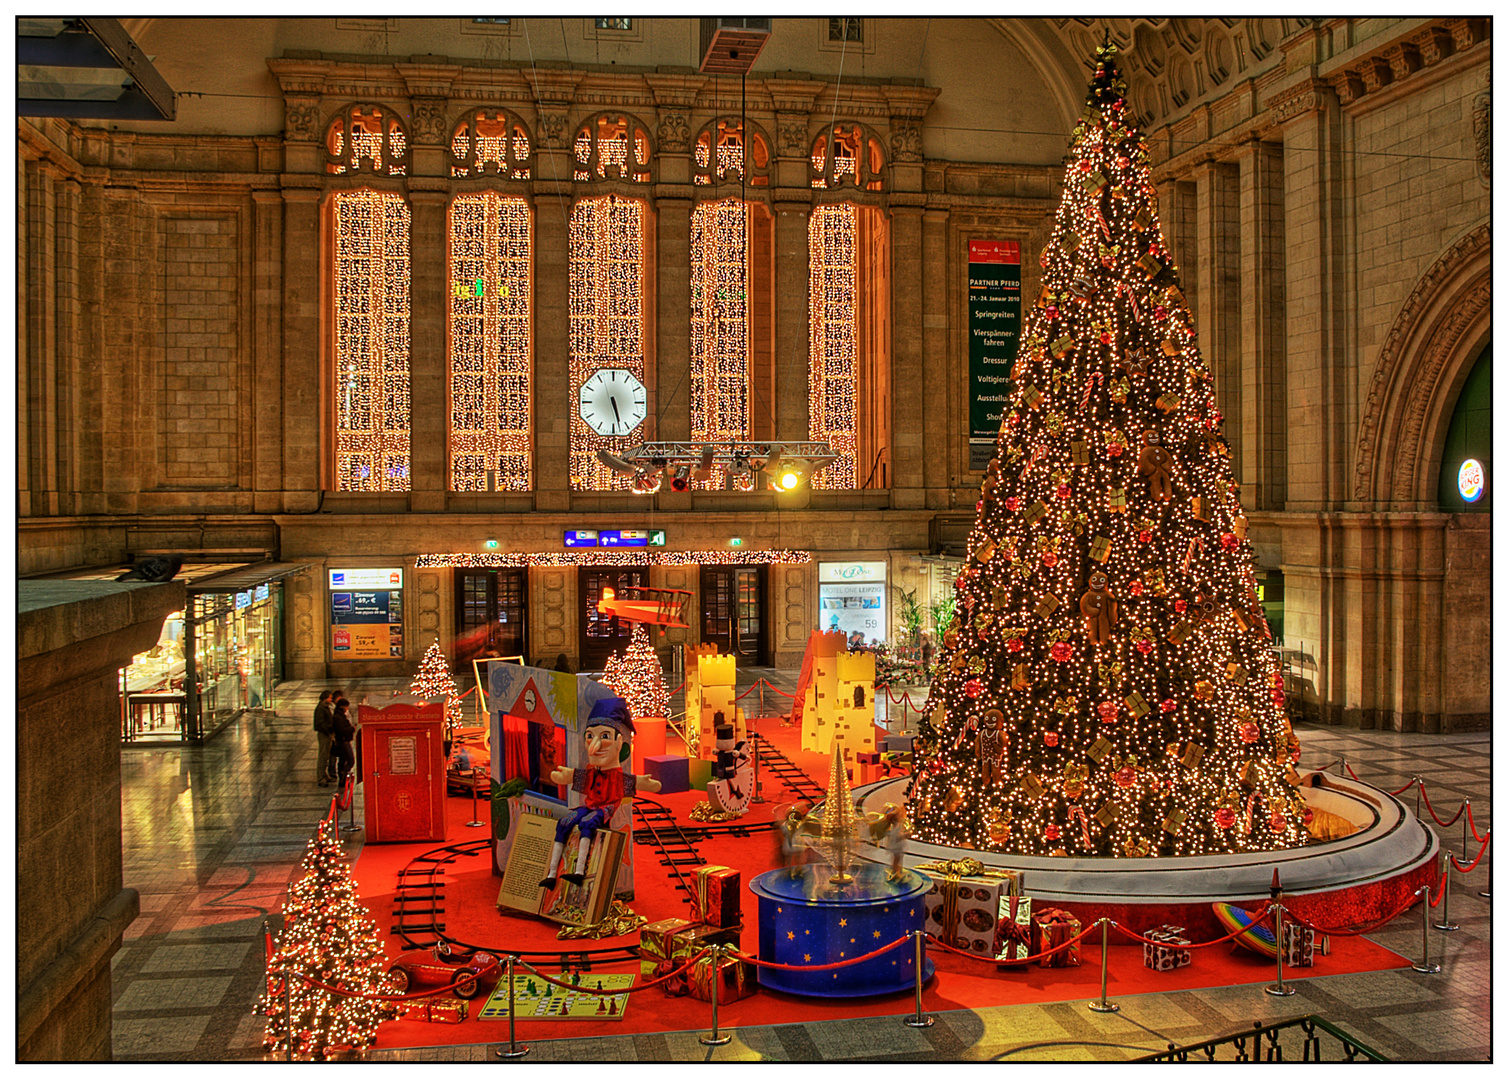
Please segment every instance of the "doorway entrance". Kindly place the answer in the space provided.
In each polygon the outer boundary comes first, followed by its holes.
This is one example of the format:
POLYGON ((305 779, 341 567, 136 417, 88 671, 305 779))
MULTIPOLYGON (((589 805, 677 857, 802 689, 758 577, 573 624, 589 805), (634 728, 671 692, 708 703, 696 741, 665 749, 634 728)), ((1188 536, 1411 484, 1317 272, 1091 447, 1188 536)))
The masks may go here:
POLYGON ((766 566, 702 566, 700 580, 701 608, 701 639, 703 643, 716 644, 720 652, 737 656, 741 663, 759 666, 769 665, 769 652, 764 625, 762 600, 766 582, 766 566))
POLYGON ((625 587, 646 585, 647 581, 646 569, 597 566, 583 566, 579 568, 578 592, 582 605, 580 621, 579 671, 602 671, 612 653, 625 649, 630 641, 633 624, 599 612, 596 607, 605 588, 611 588, 620 593, 625 587))
POLYGON ((456 642, 453 659, 458 666, 464 666, 473 658, 526 656, 526 570, 522 568, 458 569, 456 573, 456 642))

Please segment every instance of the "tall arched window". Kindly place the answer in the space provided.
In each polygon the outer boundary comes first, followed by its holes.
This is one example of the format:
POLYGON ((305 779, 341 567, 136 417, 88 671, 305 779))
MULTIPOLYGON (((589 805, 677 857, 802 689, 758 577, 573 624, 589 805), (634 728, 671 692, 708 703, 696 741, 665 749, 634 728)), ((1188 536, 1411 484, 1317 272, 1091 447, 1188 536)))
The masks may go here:
POLYGON ((570 384, 567 405, 570 417, 570 475, 574 490, 627 490, 630 479, 607 468, 595 457, 599 448, 617 452, 649 438, 647 421, 635 423, 625 435, 604 435, 592 430, 580 415, 580 396, 583 383, 600 371, 626 371, 643 386, 645 382, 644 266, 645 207, 641 201, 610 196, 580 200, 571 212, 569 254, 570 384))
POLYGON ((527 199, 488 192, 458 195, 451 204, 449 215, 450 298, 449 415, 450 488, 457 491, 527 490, 531 487, 532 347, 532 209, 527 199))
POLYGON ((848 186, 870 191, 882 191, 885 185, 886 162, 880 140, 869 133, 860 123, 842 121, 834 124, 814 140, 811 155, 810 183, 812 187, 830 190, 848 186))
POLYGON ((650 183, 651 142, 648 130, 638 119, 627 115, 602 113, 589 118, 578 131, 573 144, 574 163, 573 180, 584 182, 620 180, 640 183, 650 183))
MULTIPOLYGON (((764 204, 727 199, 698 204, 691 218, 690 439, 695 442, 748 440, 773 436, 772 374, 773 370, 773 254, 771 217, 764 204)), ((715 490, 723 486, 721 471, 716 469, 712 478, 700 486, 715 490)))
POLYGON ((330 233, 333 239, 332 273, 335 458, 335 488, 344 491, 406 491, 410 489, 409 277, 410 211, 402 196, 363 190, 333 194, 329 204, 330 233))
POLYGON ((809 438, 827 441, 839 459, 816 474, 812 485, 819 488, 888 487, 889 385, 889 248, 887 223, 881 210, 842 203, 815 207, 809 221, 810 288, 809 293, 809 438))
POLYGON ((528 180, 531 176, 534 156, 528 131, 522 120, 506 109, 477 109, 465 117, 454 131, 451 148, 451 176, 460 178, 494 175, 513 180, 528 180))
POLYGON ((330 174, 364 173, 397 176, 408 175, 409 149, 404 128, 396 114, 381 105, 371 104, 355 104, 338 112, 327 129, 325 169, 330 174))
POLYGON ((741 181, 750 187, 767 187, 770 183, 769 168, 770 162, 769 141, 753 123, 749 125, 749 152, 747 156, 742 121, 735 116, 710 121, 700 132, 693 146, 693 182, 699 186, 741 181))

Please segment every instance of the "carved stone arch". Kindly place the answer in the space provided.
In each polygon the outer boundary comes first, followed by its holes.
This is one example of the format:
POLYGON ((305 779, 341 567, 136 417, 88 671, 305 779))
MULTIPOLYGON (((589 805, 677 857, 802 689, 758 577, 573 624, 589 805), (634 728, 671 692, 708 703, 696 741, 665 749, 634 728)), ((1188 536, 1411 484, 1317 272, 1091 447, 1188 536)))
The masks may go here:
POLYGON ((1434 465, 1440 460, 1450 407, 1491 329, 1491 234, 1487 222, 1461 237, 1421 278, 1399 312, 1380 351, 1359 426, 1353 494, 1360 501, 1388 504, 1395 509, 1430 509, 1436 504, 1434 465))
POLYGON ((398 111, 388 106, 370 102, 356 102, 344 106, 333 115, 326 128, 324 143, 326 172, 333 175, 362 174, 384 176, 408 176, 410 168, 410 135, 398 111))
POLYGON ((572 145, 573 159, 573 179, 578 182, 604 182, 651 183, 654 148, 650 126, 628 112, 606 111, 588 116, 578 127, 572 145))
POLYGON ((535 158, 535 144, 528 124, 514 112, 500 107, 483 107, 468 111, 454 128, 450 143, 450 175, 459 178, 493 176, 504 179, 525 181, 531 179, 535 158))
POLYGON ((809 175, 812 187, 831 191, 848 187, 863 191, 882 192, 888 187, 889 171, 884 140, 870 127, 856 120, 838 119, 824 127, 813 140, 811 145, 809 175), (831 145, 848 151, 842 154, 828 152, 831 145))
POLYGON ((716 188, 722 184, 742 179, 746 187, 768 188, 772 182, 770 172, 775 152, 775 144, 763 127, 754 120, 746 118, 741 122, 740 116, 715 116, 701 128, 691 144, 693 179, 694 185, 716 188), (732 150, 731 154, 718 153, 719 147, 732 150))

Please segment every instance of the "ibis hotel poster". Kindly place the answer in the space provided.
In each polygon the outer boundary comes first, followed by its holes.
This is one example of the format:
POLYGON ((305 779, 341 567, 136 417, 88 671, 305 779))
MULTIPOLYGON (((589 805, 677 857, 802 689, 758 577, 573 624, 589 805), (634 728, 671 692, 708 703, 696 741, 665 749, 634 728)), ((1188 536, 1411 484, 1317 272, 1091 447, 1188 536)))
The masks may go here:
POLYGON ((404 655, 402 568, 347 568, 329 570, 331 657, 332 661, 353 660, 384 660, 401 659, 404 655))
POLYGON ((1012 241, 970 240, 968 260, 967 322, 969 333, 969 367, 970 469, 983 470, 994 455, 996 440, 1009 394, 1010 372, 1017 351, 1021 321, 1021 283, 1019 243, 1012 241))

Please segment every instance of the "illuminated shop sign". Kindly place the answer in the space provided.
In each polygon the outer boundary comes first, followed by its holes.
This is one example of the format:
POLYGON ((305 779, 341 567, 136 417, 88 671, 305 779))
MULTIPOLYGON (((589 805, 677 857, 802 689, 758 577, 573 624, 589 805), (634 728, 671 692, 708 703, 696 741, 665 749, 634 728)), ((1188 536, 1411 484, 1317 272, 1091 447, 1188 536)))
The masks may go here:
POLYGON ((402 587, 402 577, 403 573, 401 568, 346 568, 329 571, 329 588, 334 589, 397 589, 402 587))
POLYGON ((651 546, 660 547, 665 546, 665 530, 608 529, 596 530, 567 530, 564 534, 564 545, 568 548, 598 547, 605 548, 642 548, 651 546))
POLYGON ((1459 492, 1464 500, 1470 503, 1475 502, 1482 496, 1485 488, 1485 476, 1482 464, 1477 459, 1467 459, 1461 465, 1458 472, 1457 484, 1459 492))

